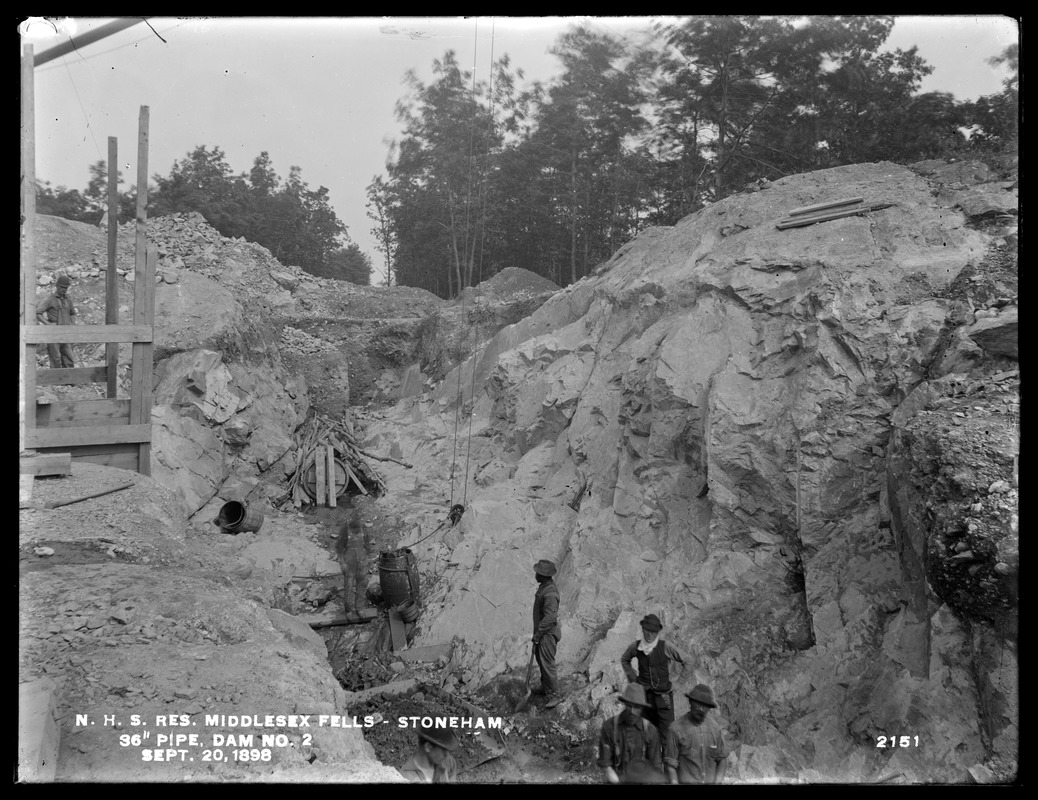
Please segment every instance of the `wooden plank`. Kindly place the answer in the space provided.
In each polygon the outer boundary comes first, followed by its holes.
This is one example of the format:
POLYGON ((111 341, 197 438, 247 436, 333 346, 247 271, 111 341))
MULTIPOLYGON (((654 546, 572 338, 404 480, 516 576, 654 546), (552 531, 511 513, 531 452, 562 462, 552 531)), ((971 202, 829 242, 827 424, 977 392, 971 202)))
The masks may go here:
POLYGON ((106 367, 85 367, 82 368, 42 369, 37 372, 36 382, 37 386, 60 385, 81 385, 104 382, 106 378, 106 367))
POLYGON ((335 448, 329 444, 326 448, 326 481, 328 485, 328 506, 332 508, 337 507, 337 487, 335 479, 335 448))
POLYGON ((307 623, 313 629, 341 626, 351 624, 362 624, 378 618, 378 610, 374 608, 368 608, 351 612, 345 615, 341 615, 330 618, 322 617, 318 615, 296 615, 297 619, 307 623))
POLYGON ((864 201, 864 197, 852 197, 835 201, 805 206, 793 209, 789 212, 788 216, 794 216, 811 213, 833 208, 860 203, 864 201))
POLYGON ((848 217, 862 214, 868 211, 869 207, 862 206, 848 209, 834 211, 823 214, 785 219, 776 224, 776 228, 782 230, 791 228, 808 226, 814 224, 848 217))
POLYGON ((406 649, 407 645, 406 632, 405 623, 397 610, 391 608, 388 613, 392 640, 393 651, 398 653, 406 649))
MULTIPOLYGON (((326 475, 327 462, 325 458, 315 457, 315 501, 317 505, 326 505, 327 488, 326 475)), ((316 455, 320 455, 319 449, 316 455)))
POLYGON ((408 663, 423 661, 436 661, 440 659, 449 659, 451 655, 453 646, 451 642, 443 644, 430 645, 414 648, 410 648, 399 652, 398 654, 402 660, 408 663))
POLYGON ((122 453, 115 453, 107 452, 89 455, 74 455, 73 461, 82 462, 139 472, 139 458, 138 447, 134 446, 132 452, 122 453))
POLYGON ((60 325, 28 325, 25 331, 25 339, 28 344, 70 343, 75 344, 118 342, 152 342, 154 332, 150 326, 142 325, 78 325, 74 326, 60 325))
POLYGON ((366 489, 349 465, 348 461, 344 457, 342 463, 347 474, 348 478, 350 478, 363 494, 367 495, 368 493, 366 489))
POLYGON ((21 475, 69 475, 71 471, 71 456, 67 451, 60 453, 38 453, 20 458, 19 471, 21 475))
POLYGON ((122 443, 116 444, 86 445, 75 447, 64 448, 63 451, 68 453, 71 457, 73 462, 81 462, 92 463, 134 471, 138 471, 139 443, 122 443))
MULTIPOLYGON (((155 269, 158 256, 156 247, 148 247, 146 234, 148 187, 149 129, 150 110, 148 106, 141 106, 139 112, 135 246, 135 277, 133 323, 153 331, 146 343, 135 343, 132 348, 131 361, 131 400, 130 423, 151 429, 153 355, 154 319, 155 269)), ((141 443, 138 452, 138 471, 146 476, 151 474, 151 443, 141 443)))
MULTIPOLYGON (((108 217, 107 240, 107 266, 105 286, 105 324, 118 326, 119 306, 118 287, 116 265, 119 207, 118 182, 118 155, 117 138, 109 136, 108 141, 108 217)), ((106 355, 105 379, 107 398, 116 398, 118 389, 118 371, 119 343, 107 343, 105 347, 106 355)))
POLYGON ((19 505, 25 504, 31 502, 34 481, 35 475, 23 473, 19 475, 19 505))
POLYGON ((26 432, 26 445, 33 448, 42 448, 73 447, 81 445, 130 443, 150 442, 151 432, 151 425, 108 425, 110 426, 80 427, 39 428, 26 432))
MULTIPOLYGON (((153 347, 152 343, 136 343, 132 345, 131 372, 130 423, 150 428, 151 422, 153 347)), ((157 250, 153 247, 146 249, 144 268, 137 271, 137 280, 135 284, 134 311, 134 322, 151 326, 153 319, 154 289, 154 271, 157 258, 157 250)), ((150 444, 141 444, 138 462, 141 474, 150 475, 150 444)))
POLYGON ((36 216, 35 122, 34 85, 34 54, 32 44, 24 44, 22 48, 20 78, 21 100, 21 134, 20 138, 21 186, 20 286, 22 298, 20 306, 22 333, 20 337, 19 427, 20 437, 20 451, 26 449, 25 439, 27 432, 35 428, 35 415, 33 410, 36 396, 36 347, 24 337, 27 326, 36 327, 36 247, 35 238, 36 216))
POLYGON ((67 401, 45 404, 37 404, 37 427, 69 427, 102 424, 129 424, 130 399, 99 399, 95 400, 67 401))

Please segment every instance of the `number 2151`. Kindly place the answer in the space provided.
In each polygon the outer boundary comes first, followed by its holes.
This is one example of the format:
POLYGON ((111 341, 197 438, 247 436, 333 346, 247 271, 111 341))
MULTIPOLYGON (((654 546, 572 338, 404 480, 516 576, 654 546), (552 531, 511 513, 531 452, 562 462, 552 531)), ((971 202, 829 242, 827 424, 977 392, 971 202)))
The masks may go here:
POLYGON ((877 748, 884 748, 890 747, 895 748, 899 747, 903 748, 919 746, 919 735, 911 736, 903 735, 899 737, 897 736, 884 736, 882 735, 877 737, 877 748))

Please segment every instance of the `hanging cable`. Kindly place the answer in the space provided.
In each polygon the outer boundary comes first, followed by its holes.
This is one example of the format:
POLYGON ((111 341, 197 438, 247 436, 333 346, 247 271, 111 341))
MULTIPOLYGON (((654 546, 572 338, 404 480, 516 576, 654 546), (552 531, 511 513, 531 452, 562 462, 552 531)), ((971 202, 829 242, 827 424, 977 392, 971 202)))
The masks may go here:
MULTIPOLYGON (((492 20, 488 98, 488 116, 486 129, 483 174, 483 195, 480 219, 480 230, 477 286, 482 284, 482 268, 486 237, 486 212, 488 193, 487 185, 489 170, 489 160, 494 109, 494 61, 495 28, 492 20)), ((475 322, 473 352, 473 358, 470 387, 470 400, 473 407, 469 412, 464 488, 463 492, 462 503, 467 502, 467 492, 472 433, 472 419, 474 415, 475 395, 475 377, 476 369, 475 354, 479 344, 480 316, 477 312, 475 322)), ((478 307, 478 295, 474 295, 474 304, 478 307)))

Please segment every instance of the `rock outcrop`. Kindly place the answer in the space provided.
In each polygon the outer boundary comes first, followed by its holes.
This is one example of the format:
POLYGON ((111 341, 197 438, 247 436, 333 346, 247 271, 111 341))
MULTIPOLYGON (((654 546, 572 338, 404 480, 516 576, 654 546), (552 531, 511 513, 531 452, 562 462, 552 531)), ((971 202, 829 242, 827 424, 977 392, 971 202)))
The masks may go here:
MULTIPOLYGON (((421 463, 413 472, 387 465, 390 498, 404 528, 432 524, 433 507, 408 501, 409 495, 462 497, 467 509, 460 525, 420 546, 433 612, 422 641, 463 637, 471 646, 459 680, 477 684, 525 663, 534 560, 557 561, 564 613, 560 658, 571 683, 584 675, 589 683, 570 702, 592 716, 619 682, 618 648, 634 638, 637 617, 650 609, 665 619, 665 636, 685 645, 695 666, 685 682, 706 681, 721 699, 721 715, 740 746, 736 774, 744 779, 871 780, 897 769, 912 780, 958 781, 999 742, 1002 752, 1015 735, 1012 707, 1000 693, 1010 682, 1015 645, 1002 639, 997 614, 968 616, 951 592, 933 593, 929 536, 909 517, 919 509, 896 464, 916 460, 896 433, 916 388, 935 376, 952 330, 959 329, 971 310, 954 289, 958 278, 982 262, 991 239, 935 198, 930 182, 902 166, 872 163, 783 178, 760 192, 715 203, 669 229, 647 230, 586 279, 555 294, 528 317, 504 329, 428 393, 402 401, 390 415, 368 421, 366 447, 413 454, 421 463), (856 195, 896 204, 883 211, 782 232, 774 224, 794 207, 856 195), (918 734, 919 747, 879 747, 879 735, 918 734), (1004 667, 988 685, 977 677, 993 661, 1004 667)), ((1010 592, 995 549, 977 558, 973 579, 990 583, 995 604, 1010 592)), ((1008 474, 1005 459, 963 466, 978 484, 1008 474)), ((978 373, 1006 367, 980 358, 973 364, 978 373)))

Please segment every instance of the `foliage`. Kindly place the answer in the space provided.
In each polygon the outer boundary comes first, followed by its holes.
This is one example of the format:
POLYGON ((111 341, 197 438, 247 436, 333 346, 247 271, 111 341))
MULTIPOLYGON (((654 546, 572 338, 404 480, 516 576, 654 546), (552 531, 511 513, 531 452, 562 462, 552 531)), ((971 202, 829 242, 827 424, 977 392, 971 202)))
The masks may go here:
MULTIPOLYGON (((149 215, 194 211, 202 213, 210 225, 227 237, 241 237, 261 244, 283 263, 294 264, 315 275, 341 271, 342 256, 337 266, 328 262, 348 237, 346 229, 328 202, 328 190, 323 186, 313 191, 303 179, 299 167, 291 166, 288 179, 284 182, 275 172, 268 153, 264 151, 255 159, 250 173, 234 176, 220 147, 209 149, 203 145, 197 147, 182 160, 175 161, 169 176, 154 175, 153 179, 157 186, 149 201, 149 215)), ((357 269, 355 275, 359 280, 362 270, 357 269)))
POLYGON ((360 285, 370 285, 371 279, 371 260, 369 256, 361 251, 360 246, 352 242, 344 248, 339 248, 330 252, 324 260, 323 265, 319 268, 314 268, 311 273, 317 276, 341 280, 360 285))

